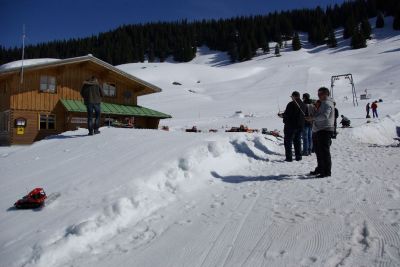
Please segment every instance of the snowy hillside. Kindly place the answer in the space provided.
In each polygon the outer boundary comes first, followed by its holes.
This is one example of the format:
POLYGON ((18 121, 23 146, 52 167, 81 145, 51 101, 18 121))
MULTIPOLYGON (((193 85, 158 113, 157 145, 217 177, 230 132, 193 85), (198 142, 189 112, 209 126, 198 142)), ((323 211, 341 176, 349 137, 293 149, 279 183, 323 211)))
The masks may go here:
POLYGON ((139 104, 173 114, 173 119, 161 121, 172 131, 102 128, 100 135, 88 137, 84 129, 55 136, 28 146, 0 147, 0 267, 29 266, 268 266, 400 266, 400 148, 395 147, 396 127, 400 127, 400 34, 387 29, 374 30, 374 36, 366 49, 350 50, 347 41, 339 40, 339 48, 307 47, 298 52, 284 50, 280 59, 270 55, 260 55, 251 61, 230 65, 226 55, 201 48, 194 62, 184 64, 160 63, 126 64, 118 67, 164 89, 162 93, 139 98, 139 104), (331 75, 353 73, 358 95, 368 90, 374 100, 382 99, 379 108, 380 119, 365 123, 365 101, 359 100, 359 107, 353 107, 350 85, 344 79, 336 83, 334 94, 340 112, 349 117, 354 125, 353 129, 339 129, 339 134, 332 147, 333 175, 328 179, 304 180, 304 175, 315 167, 315 157, 306 157, 302 162, 284 163, 282 139, 260 134, 239 134, 225 133, 225 128, 245 124, 253 128, 283 129, 282 121, 275 115, 284 109, 293 90, 310 93, 313 97, 320 86, 330 86, 331 75), (45 191, 58 197, 41 210, 16 210, 11 207, 16 200, 38 185, 44 187, 45 191), (204 133, 185 133, 183 129, 197 125, 204 133), (213 127, 219 133, 207 133, 213 127))
MULTIPOLYGON (((325 46, 317 47, 308 47, 296 52, 291 51, 291 46, 286 49, 279 58, 269 55, 260 56, 251 61, 238 64, 227 65, 227 57, 220 53, 211 53, 208 49, 202 48, 198 57, 193 60, 192 64, 155 63, 133 64, 120 65, 121 69, 150 81, 164 89, 164 93, 145 97, 140 100, 143 104, 157 109, 164 110, 175 118, 170 124, 177 126, 192 126, 193 118, 196 118, 197 124, 206 127, 221 127, 225 122, 234 123, 227 119, 237 111, 242 111, 246 114, 253 114, 254 118, 250 120, 244 118, 242 121, 252 127, 265 127, 274 128, 281 127, 281 122, 276 116, 277 112, 285 108, 292 91, 297 90, 302 93, 307 92, 315 97, 317 89, 322 86, 330 88, 331 76, 349 73, 353 74, 358 95, 363 94, 366 88, 374 100, 383 99, 384 103, 381 107, 381 111, 385 114, 391 114, 399 112, 398 106, 400 97, 398 73, 400 66, 399 34, 387 28, 374 31, 374 39, 368 41, 368 48, 359 50, 351 50, 349 46, 349 39, 344 41, 340 38, 342 31, 337 31, 339 46, 335 49, 329 49, 325 46), (182 86, 173 85, 172 82, 180 82, 182 86)), ((365 117, 364 108, 367 102, 359 101, 360 108, 353 109, 351 93, 351 87, 347 79, 336 81, 334 95, 339 107, 343 114, 356 119, 365 117)), ((385 25, 391 25, 390 17, 385 25)), ((307 37, 303 35, 305 45, 307 37)))

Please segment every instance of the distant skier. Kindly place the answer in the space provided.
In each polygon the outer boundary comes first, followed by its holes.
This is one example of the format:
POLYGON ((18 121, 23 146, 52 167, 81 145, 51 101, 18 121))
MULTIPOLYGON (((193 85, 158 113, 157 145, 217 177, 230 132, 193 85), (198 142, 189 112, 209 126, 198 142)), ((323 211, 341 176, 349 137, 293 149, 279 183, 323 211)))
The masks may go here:
MULTIPOLYGON (((302 156, 307 156, 311 155, 313 145, 312 132, 312 122, 306 121, 305 122, 305 123, 302 134, 303 144, 303 151, 302 156)), ((306 108, 305 116, 312 116, 313 111, 313 107, 314 107, 310 98, 310 94, 306 93, 304 94, 303 95, 303 103, 305 104, 306 108)))
POLYGON ((104 96, 103 90, 95 76, 93 76, 84 82, 81 91, 81 95, 87 108, 88 130, 89 131, 88 135, 98 134, 100 133, 99 128, 100 124, 101 106, 102 97, 104 96), (93 111, 95 114, 95 123, 93 127, 93 111))
POLYGON ((366 117, 367 119, 371 118, 370 115, 370 111, 371 107, 369 102, 366 106, 366 113, 367 113, 366 117))
POLYGON ((334 131, 334 119, 335 121, 334 100, 330 96, 329 88, 321 87, 318 91, 318 96, 320 101, 320 105, 315 108, 313 116, 305 118, 309 121, 313 121, 313 130, 316 139, 315 144, 316 145, 315 150, 317 158, 318 165, 314 171, 310 172, 311 175, 317 175, 316 178, 325 178, 331 176, 332 161, 331 160, 330 147, 332 143, 331 139, 334 131))
POLYGON ((348 118, 343 115, 341 115, 342 120, 341 120, 340 124, 341 124, 343 128, 347 128, 350 127, 351 122, 348 118))
POLYGON ((292 162, 293 158, 292 149, 292 145, 294 145, 295 153, 295 157, 296 161, 302 161, 301 140, 301 136, 303 129, 305 121, 304 117, 306 111, 306 107, 300 98, 300 93, 296 91, 291 94, 292 101, 288 103, 284 113, 283 112, 284 132, 284 139, 285 153, 286 157, 285 161, 292 162))
POLYGON ((372 111, 373 115, 373 118, 378 118, 378 114, 377 112, 378 104, 377 106, 378 101, 374 101, 371 106, 372 111))

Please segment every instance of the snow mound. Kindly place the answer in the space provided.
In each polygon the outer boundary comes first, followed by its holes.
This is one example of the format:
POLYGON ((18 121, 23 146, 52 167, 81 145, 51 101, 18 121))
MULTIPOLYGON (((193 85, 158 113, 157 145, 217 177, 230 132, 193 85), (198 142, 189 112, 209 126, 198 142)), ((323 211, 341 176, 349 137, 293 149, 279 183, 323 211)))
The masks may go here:
MULTIPOLYGON (((61 59, 45 58, 41 58, 39 59, 28 59, 24 60, 24 66, 30 66, 47 63, 58 61, 61 59)), ((17 60, 19 61, 15 61, 1 65, 0 67, 0 71, 2 71, 10 69, 17 68, 22 66, 22 60, 17 60)))
POLYGON ((356 128, 352 129, 352 135, 359 141, 363 143, 379 145, 390 145, 394 143, 394 138, 398 137, 397 134, 397 130, 400 125, 400 112, 399 114, 392 116, 389 115, 383 119, 379 121, 366 124, 356 128))
POLYGON ((188 151, 176 159, 166 163, 161 169, 148 177, 132 181, 130 187, 138 189, 130 195, 121 196, 117 199, 103 204, 104 208, 97 214, 72 224, 63 229, 48 240, 38 242, 33 248, 32 255, 24 260, 23 266, 59 266, 72 261, 84 252, 100 253, 107 241, 124 234, 129 227, 134 227, 142 220, 161 208, 180 198, 185 194, 196 191, 210 184, 220 182, 218 179, 214 179, 210 174, 216 172, 224 172, 241 167, 250 161, 256 160, 267 161, 269 155, 278 153, 279 145, 273 141, 268 141, 261 135, 251 135, 239 134, 232 137, 219 137, 203 142, 203 144, 188 151))

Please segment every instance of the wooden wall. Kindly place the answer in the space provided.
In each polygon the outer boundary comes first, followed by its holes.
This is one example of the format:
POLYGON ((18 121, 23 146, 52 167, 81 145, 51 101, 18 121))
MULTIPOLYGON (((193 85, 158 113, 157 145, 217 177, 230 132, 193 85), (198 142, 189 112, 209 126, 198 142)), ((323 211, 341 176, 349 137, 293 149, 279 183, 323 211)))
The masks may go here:
POLYGON ((135 117, 134 122, 135 128, 148 129, 158 129, 160 119, 156 118, 139 117, 135 117))
POLYGON ((9 110, 10 108, 10 101, 11 89, 9 83, 10 82, 6 79, 2 79, 1 81, 0 79, 0 112, 2 111, 9 110))
POLYGON ((12 126, 14 126, 14 120, 21 117, 27 119, 27 126, 23 135, 18 135, 15 127, 12 127, 11 137, 10 144, 30 144, 34 142, 45 138, 50 135, 54 135, 62 133, 66 130, 65 119, 65 113, 62 107, 58 106, 51 112, 26 111, 14 110, 12 113, 11 120, 12 126), (40 114, 56 114, 56 130, 39 130, 39 118, 40 114))
POLYGON ((127 80, 123 77, 91 63, 82 63, 37 70, 26 70, 23 83, 21 86, 19 74, 12 75, 9 79, 11 90, 11 109, 20 110, 50 111, 54 109, 60 99, 81 100, 80 91, 84 80, 94 75, 99 79, 100 83, 106 82, 115 84, 117 89, 117 93, 116 97, 104 97, 102 101, 112 103, 130 105, 137 105, 137 96, 139 91, 143 89, 142 85, 133 83, 132 81, 127 80), (40 92, 40 75, 50 75, 56 77, 56 93, 50 93, 40 92), (129 99, 124 97, 125 91, 130 91, 133 96, 129 99))

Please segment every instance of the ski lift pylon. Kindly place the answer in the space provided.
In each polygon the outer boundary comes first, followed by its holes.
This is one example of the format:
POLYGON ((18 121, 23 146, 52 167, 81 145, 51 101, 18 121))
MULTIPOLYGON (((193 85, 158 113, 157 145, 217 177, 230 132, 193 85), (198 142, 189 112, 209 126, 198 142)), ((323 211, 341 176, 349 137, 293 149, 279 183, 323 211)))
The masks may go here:
POLYGON ((352 74, 344 74, 340 75, 336 75, 331 77, 331 94, 333 98, 334 92, 334 86, 335 81, 341 80, 339 79, 342 77, 343 77, 349 81, 352 87, 353 104, 354 106, 358 106, 358 100, 354 83, 353 76, 352 74))

